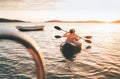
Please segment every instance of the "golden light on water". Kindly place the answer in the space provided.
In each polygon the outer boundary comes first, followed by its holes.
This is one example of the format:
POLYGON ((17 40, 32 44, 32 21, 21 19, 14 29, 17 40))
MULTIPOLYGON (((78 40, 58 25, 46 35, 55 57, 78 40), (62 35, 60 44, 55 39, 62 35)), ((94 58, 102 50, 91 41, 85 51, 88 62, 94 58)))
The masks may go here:
POLYGON ((98 25, 98 27, 96 26, 93 28, 91 29, 100 33, 106 34, 115 32, 117 30, 116 27, 113 27, 112 24, 107 23, 105 24, 101 24, 103 25, 99 27, 98 25))
POLYGON ((110 33, 115 31, 116 29, 116 28, 111 26, 111 24, 106 24, 102 27, 101 31, 105 33, 110 33))

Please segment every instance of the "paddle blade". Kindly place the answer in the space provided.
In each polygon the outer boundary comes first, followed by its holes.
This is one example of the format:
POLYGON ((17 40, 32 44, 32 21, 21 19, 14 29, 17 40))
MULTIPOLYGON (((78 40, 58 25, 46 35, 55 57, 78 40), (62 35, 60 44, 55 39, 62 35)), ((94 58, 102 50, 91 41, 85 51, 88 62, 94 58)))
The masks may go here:
POLYGON ((62 36, 58 35, 56 35, 55 38, 62 38, 62 36))
POLYGON ((88 47, 84 47, 87 49, 91 49, 92 46, 86 46, 88 47))
POLYGON ((58 30, 63 30, 58 26, 54 26, 54 28, 58 30))
POLYGON ((91 39, 93 37, 91 36, 86 36, 83 38, 91 39))
POLYGON ((91 40, 85 40, 85 42, 89 43, 93 43, 92 42, 91 40))

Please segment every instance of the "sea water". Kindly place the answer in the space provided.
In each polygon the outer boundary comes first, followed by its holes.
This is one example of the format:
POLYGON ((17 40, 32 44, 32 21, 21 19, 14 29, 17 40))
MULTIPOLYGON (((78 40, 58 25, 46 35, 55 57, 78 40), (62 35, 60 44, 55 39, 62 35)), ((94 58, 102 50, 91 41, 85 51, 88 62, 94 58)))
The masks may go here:
MULTIPOLYGON (((27 35, 35 41, 38 45, 43 53, 46 65, 46 72, 45 72, 48 79, 120 79, 120 29, 120 24, 99 23, 98 23, 0 23, 0 28, 13 28, 17 30, 15 26, 28 26, 41 25, 45 25, 44 31, 36 31, 22 32, 27 35), (65 59, 64 58, 61 53, 59 49, 59 47, 60 43, 64 42, 65 38, 58 38, 60 39, 53 37, 56 35, 61 35, 61 36, 65 33, 64 31, 56 30, 53 26, 58 26, 67 31, 72 28, 76 29, 76 33, 80 36, 84 38, 84 36, 88 36, 88 35, 92 36, 92 39, 88 39, 92 41, 92 43, 88 43, 83 40, 85 39, 81 39, 82 43, 82 49, 81 53, 77 55, 76 59, 73 63, 72 61, 71 70, 69 70, 67 66, 66 68, 67 62, 62 62, 60 61, 65 59)), ((20 44, 10 40, 0 40, 0 79, 36 79, 36 71, 35 64, 32 57, 29 54, 25 47, 20 44)))

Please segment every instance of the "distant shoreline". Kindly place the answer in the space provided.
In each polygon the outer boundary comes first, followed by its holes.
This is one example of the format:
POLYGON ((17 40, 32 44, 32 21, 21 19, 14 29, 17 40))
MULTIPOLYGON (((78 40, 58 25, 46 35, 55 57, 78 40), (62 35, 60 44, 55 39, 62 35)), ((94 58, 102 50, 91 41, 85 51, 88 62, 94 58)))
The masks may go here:
POLYGON ((50 21, 45 21, 45 23, 51 23, 55 22, 60 23, 106 23, 103 21, 66 21, 54 20, 48 20, 50 21))
MULTIPOLYGON (((81 21, 68 21, 54 20, 47 20, 49 21, 44 21, 44 23, 120 23, 120 20, 117 20, 109 22, 101 21, 95 20, 81 21)), ((0 18, 0 23, 8 22, 11 23, 15 22, 19 22, 22 23, 20 22, 27 23, 32 23, 30 21, 26 21, 18 20, 14 19, 16 20, 12 19, 0 18)))
POLYGON ((7 22, 13 22, 11 23, 16 22, 26 22, 24 23, 29 22, 29 21, 16 20, 9 19, 1 18, 0 19, 0 23, 7 22))
POLYGON ((50 21, 45 21, 45 23, 120 23, 120 20, 113 21, 111 22, 99 21, 95 20, 83 21, 67 21, 55 20, 48 20, 50 21))

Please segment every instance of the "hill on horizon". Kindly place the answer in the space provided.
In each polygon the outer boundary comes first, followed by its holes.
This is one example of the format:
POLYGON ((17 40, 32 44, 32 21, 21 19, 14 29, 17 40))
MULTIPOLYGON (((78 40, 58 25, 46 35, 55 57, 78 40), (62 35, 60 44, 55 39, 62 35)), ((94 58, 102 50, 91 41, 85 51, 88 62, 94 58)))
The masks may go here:
POLYGON ((18 20, 8 19, 4 18, 0 18, 0 22, 25 22, 27 21, 18 20))
POLYGON ((112 21, 111 23, 120 23, 120 20, 114 20, 116 21, 112 21))
POLYGON ((51 20, 47 21, 44 22, 57 22, 70 23, 75 23, 73 22, 78 23, 106 23, 103 21, 92 20, 86 21, 67 21, 55 20, 51 20))

